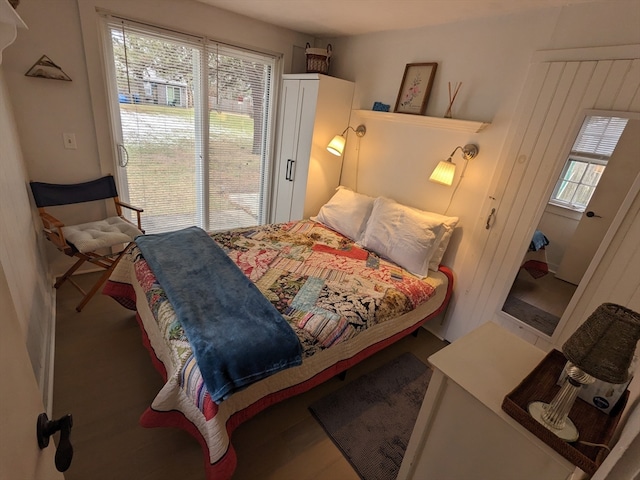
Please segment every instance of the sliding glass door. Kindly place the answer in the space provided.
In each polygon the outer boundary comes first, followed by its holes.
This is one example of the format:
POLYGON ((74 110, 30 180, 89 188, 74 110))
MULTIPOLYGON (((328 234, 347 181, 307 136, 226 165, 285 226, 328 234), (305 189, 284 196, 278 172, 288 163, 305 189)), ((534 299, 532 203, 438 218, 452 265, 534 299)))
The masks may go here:
POLYGON ((113 17, 105 17, 107 44, 106 53, 114 110, 112 117, 118 153, 118 173, 121 195, 134 205, 144 208, 143 227, 150 234, 196 225, 208 230, 218 230, 264 223, 266 219, 270 141, 271 97, 275 58, 266 55, 212 42, 204 38, 183 35, 113 17))

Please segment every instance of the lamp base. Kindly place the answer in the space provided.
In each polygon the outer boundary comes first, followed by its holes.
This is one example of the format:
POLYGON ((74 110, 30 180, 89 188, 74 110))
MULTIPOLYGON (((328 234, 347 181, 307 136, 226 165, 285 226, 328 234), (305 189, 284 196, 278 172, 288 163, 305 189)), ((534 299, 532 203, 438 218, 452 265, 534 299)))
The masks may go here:
POLYGON ((545 423, 542 416, 548 404, 540 401, 529 403, 528 410, 532 417, 539 423, 544 426, 560 438, 568 442, 574 442, 578 440, 579 436, 578 430, 574 423, 567 417, 563 428, 559 429, 554 428, 545 423))

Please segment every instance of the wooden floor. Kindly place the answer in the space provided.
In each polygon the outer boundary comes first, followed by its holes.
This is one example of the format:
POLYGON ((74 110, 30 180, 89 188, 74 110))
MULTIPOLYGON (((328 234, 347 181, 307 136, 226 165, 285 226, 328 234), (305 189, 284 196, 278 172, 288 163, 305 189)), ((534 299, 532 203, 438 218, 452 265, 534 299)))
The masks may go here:
POLYGON ((518 274, 515 279, 509 294, 540 309, 561 318, 565 310, 576 290, 576 286, 565 281, 559 279, 551 272, 544 276, 537 279, 533 278, 525 269, 520 269, 518 274))
MULTIPOLYGON (((162 386, 161 377, 153 368, 148 354, 141 342, 141 337, 134 315, 111 299, 99 294, 79 314, 75 310, 80 294, 70 285, 65 285, 58 290, 57 305, 54 399, 54 419, 71 412, 74 422, 71 438, 75 450, 72 465, 65 475, 66 480, 163 480, 167 479, 204 480, 203 455, 198 442, 181 430, 169 428, 146 429, 139 426, 138 419, 162 386)), ((307 410, 311 403, 345 384, 336 378, 306 393, 271 407, 238 428, 232 438, 238 457, 238 466, 234 479, 310 480, 315 479, 357 480, 359 477, 307 410)), ((348 372, 346 383, 374 369, 406 351, 410 351, 423 361, 446 344, 422 329, 417 337, 410 336, 366 360, 348 372)), ((97 274, 84 274, 76 277, 81 285, 92 281, 97 274)))

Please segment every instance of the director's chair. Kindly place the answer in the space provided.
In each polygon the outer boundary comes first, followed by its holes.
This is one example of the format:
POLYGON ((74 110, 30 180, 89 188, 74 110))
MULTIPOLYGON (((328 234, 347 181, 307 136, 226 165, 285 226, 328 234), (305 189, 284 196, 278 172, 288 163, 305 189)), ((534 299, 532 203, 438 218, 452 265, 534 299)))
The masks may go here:
POLYGON ((53 184, 38 182, 30 182, 31 190, 43 224, 46 237, 64 254, 79 259, 53 284, 56 289, 68 280, 83 294, 83 298, 76 308, 79 313, 107 279, 119 261, 130 248, 136 236, 143 234, 140 215, 143 210, 120 201, 113 176, 108 175, 98 179, 78 184, 53 184), (68 226, 45 210, 48 207, 67 205, 109 199, 113 199, 117 215, 92 222, 68 226), (86 261, 106 270, 87 293, 71 279, 71 275, 86 261), (136 212, 137 226, 121 215, 123 207, 136 212), (124 244, 124 248, 114 252, 112 247, 124 244), (99 250, 108 253, 98 253, 99 250))

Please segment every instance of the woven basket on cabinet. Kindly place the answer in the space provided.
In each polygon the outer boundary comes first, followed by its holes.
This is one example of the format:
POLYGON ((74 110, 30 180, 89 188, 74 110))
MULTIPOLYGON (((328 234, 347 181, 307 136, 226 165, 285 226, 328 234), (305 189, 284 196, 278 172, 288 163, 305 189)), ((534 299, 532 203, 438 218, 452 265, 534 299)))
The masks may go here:
POLYGON ((331 44, 328 44, 326 49, 316 48, 311 48, 309 43, 307 43, 305 52, 306 52, 307 73, 316 73, 327 74, 329 69, 330 59, 332 52, 332 48, 331 44))

